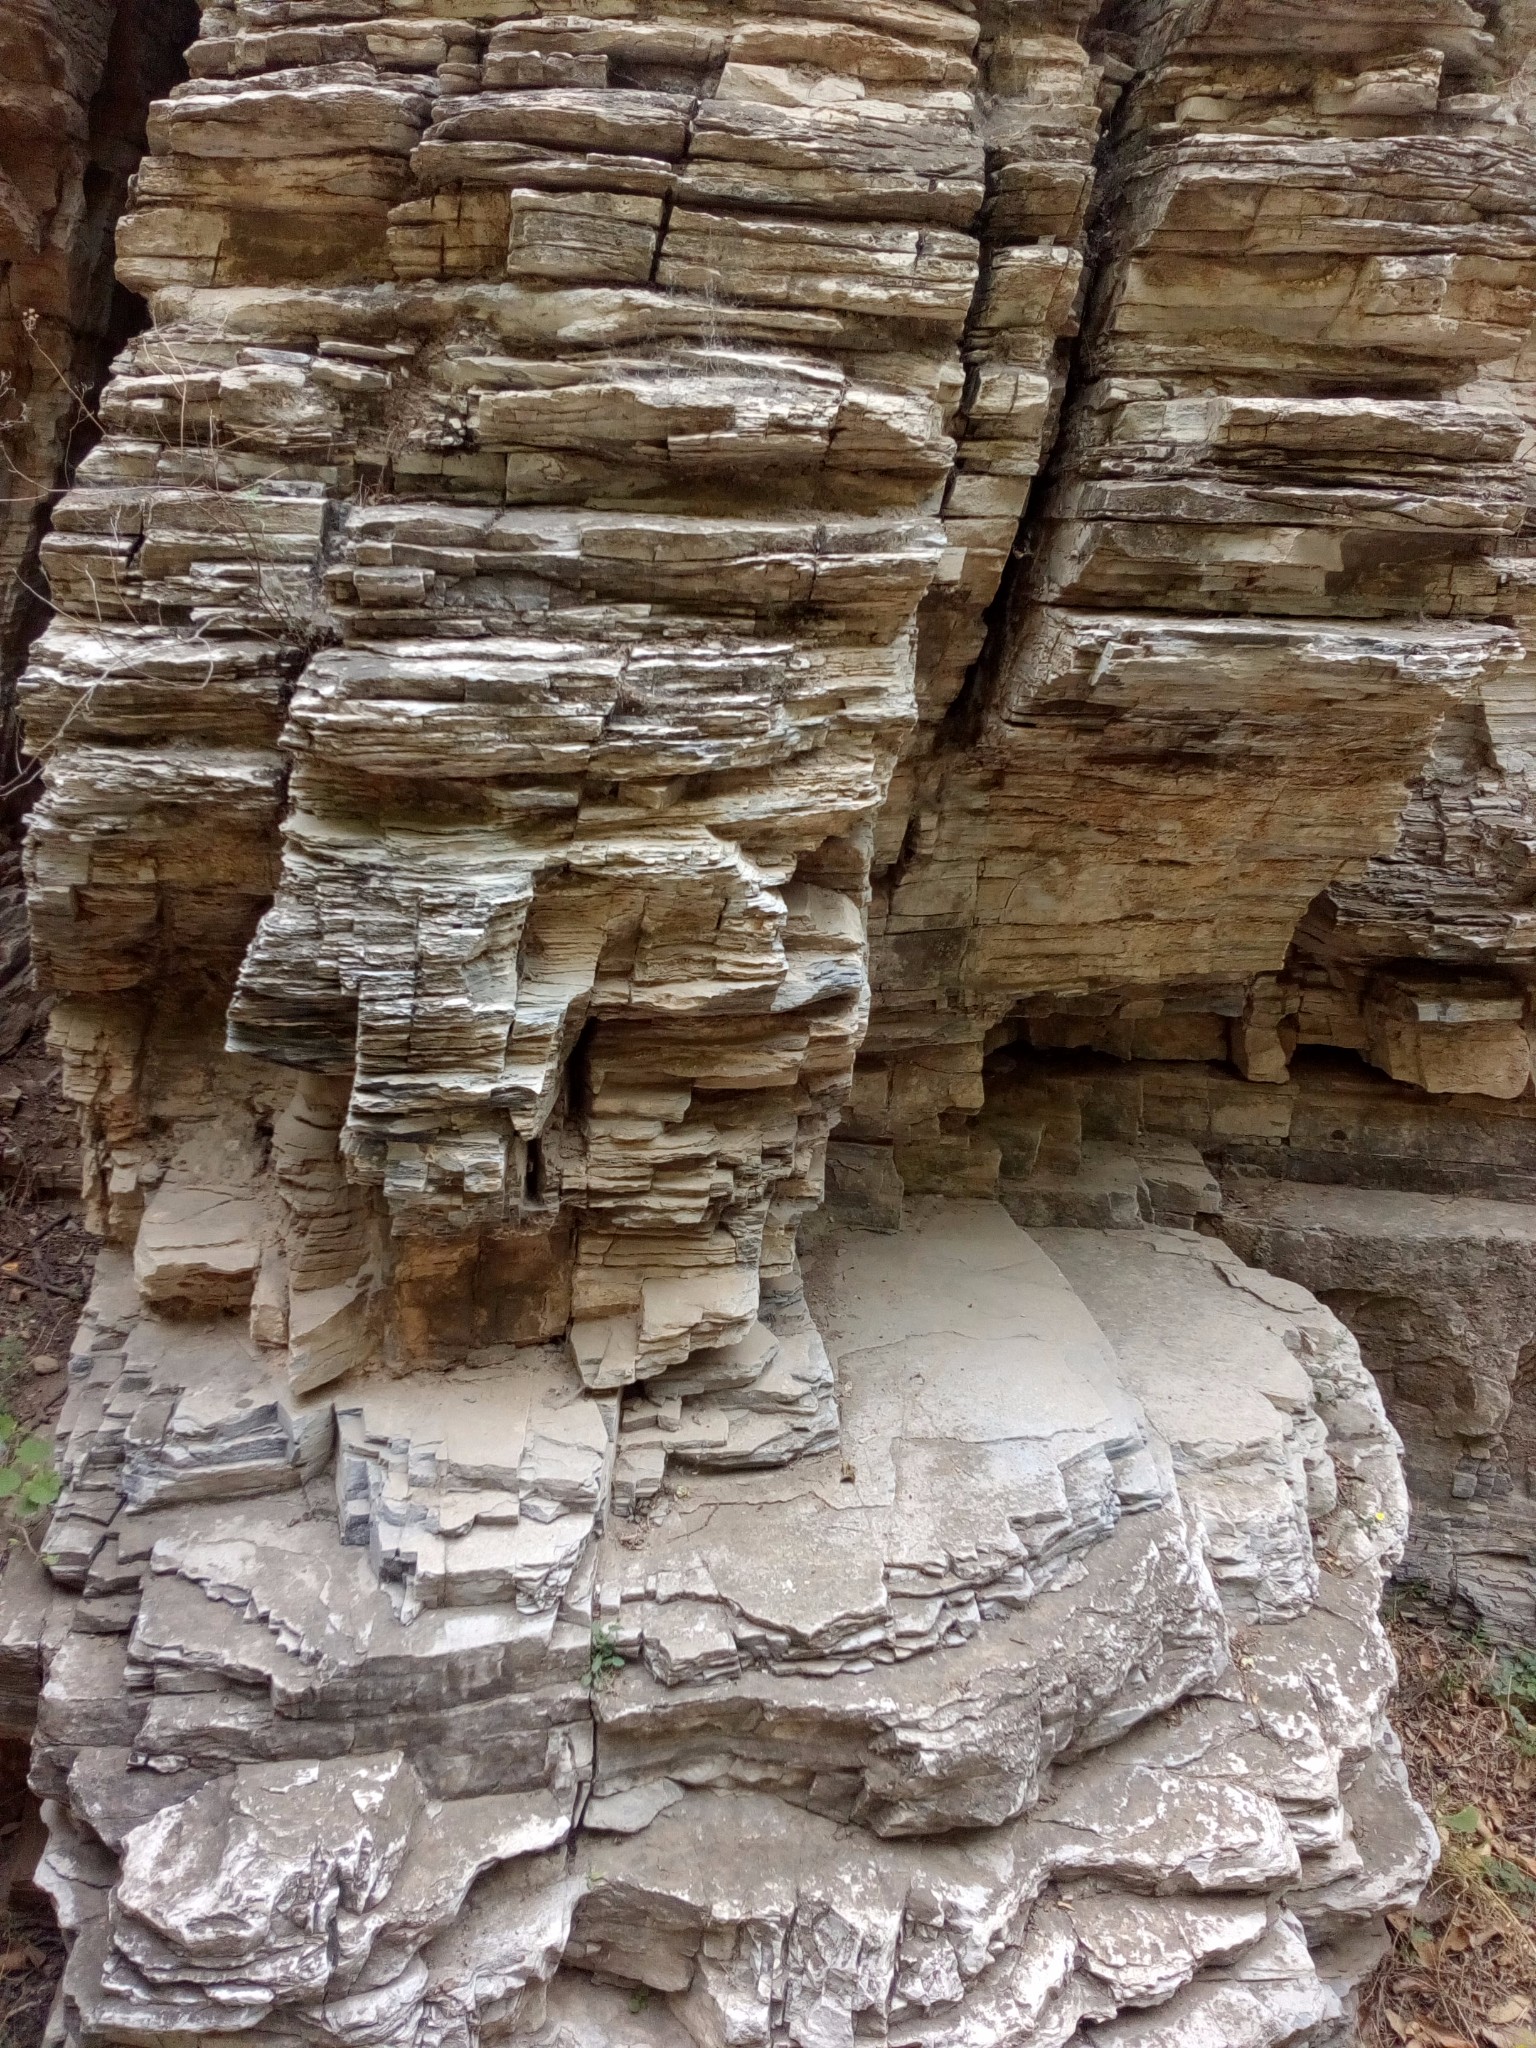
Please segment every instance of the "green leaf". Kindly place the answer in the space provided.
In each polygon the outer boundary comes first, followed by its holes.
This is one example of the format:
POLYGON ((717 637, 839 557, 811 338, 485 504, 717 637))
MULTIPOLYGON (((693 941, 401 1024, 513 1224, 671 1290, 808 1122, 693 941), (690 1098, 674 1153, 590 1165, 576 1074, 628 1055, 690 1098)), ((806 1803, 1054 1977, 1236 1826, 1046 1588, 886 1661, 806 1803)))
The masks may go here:
POLYGON ((7 1499, 19 1494, 23 1483, 21 1475, 12 1468, 0 1468, 0 1499, 7 1499))
POLYGON ((1536 1758, 1536 1727, 1513 1701, 1508 1701, 1504 1707, 1510 1723, 1509 1732, 1510 1739, 1521 1756, 1536 1758))
POLYGON ((1477 1833, 1482 1825, 1482 1818, 1477 1808, 1469 1804, 1453 1814, 1445 1817, 1442 1824, 1450 1832, 1460 1835, 1472 1835, 1477 1833))
POLYGON ((35 1474, 22 1488, 21 1497, 22 1504, 31 1510, 54 1503, 61 1491, 61 1482, 55 1473, 49 1471, 35 1474))
POLYGON ((1527 1652, 1503 1653, 1495 1671, 1490 1689, 1494 1697, 1506 1705, 1519 1701, 1529 1706, 1536 1706, 1536 1655, 1527 1652))
POLYGON ((1495 1855, 1486 1858, 1483 1867, 1486 1874, 1496 1888, 1507 1895, 1525 1898, 1536 1897, 1536 1883, 1522 1869, 1495 1855))
POLYGON ((18 1425, 15 1419, 8 1414, 0 1413, 0 1443, 8 1442, 15 1437, 18 1431, 18 1425))
POLYGON ((13 1462, 25 1469, 34 1469, 51 1462, 51 1445, 43 1438, 33 1436, 21 1441, 13 1454, 13 1462))

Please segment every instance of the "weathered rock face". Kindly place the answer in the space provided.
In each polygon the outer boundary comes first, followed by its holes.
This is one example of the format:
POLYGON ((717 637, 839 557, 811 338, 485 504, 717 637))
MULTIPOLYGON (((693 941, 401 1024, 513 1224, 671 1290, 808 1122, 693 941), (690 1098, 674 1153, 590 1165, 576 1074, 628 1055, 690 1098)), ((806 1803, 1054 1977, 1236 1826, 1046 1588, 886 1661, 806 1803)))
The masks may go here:
POLYGON ((33 1760, 52 1835, 43 1875, 73 1936, 63 2020, 82 2043, 245 2032, 262 2041, 619 2043, 1064 2042, 1091 2022, 1130 2042, 1335 2040, 1383 1908, 1414 1893, 1432 1853, 1384 1719, 1392 1674, 1375 1602, 1407 1521, 1395 1439, 1352 1337, 1312 1296, 1187 1229, 1022 1231, 995 1202, 922 1202, 901 1234, 834 1233, 807 1264, 807 1297, 736 1346, 704 1348, 637 1398, 592 1391, 555 1347, 495 1347, 448 1371, 359 1375, 306 1395, 230 1316, 157 1314, 122 1253, 105 1254, 74 1365, 65 1505, 48 1540, 55 1589, 7 1578, 13 1685, 37 1642, 46 1668, 33 1760))
POLYGON ((6 578, 0 597, 0 636, 9 688, 24 647, 27 611, 40 609, 41 592, 24 572, 36 548, 38 515, 61 478, 68 435, 81 425, 75 394, 98 381, 101 351, 121 343, 123 310, 113 305, 112 229, 143 146, 146 105, 176 78, 182 51, 195 29, 195 12, 173 0, 68 0, 68 5, 16 0, 0 25, 0 264, 0 383, 6 487, 0 507, 0 562, 6 578))
POLYGON ((1527 9, 1391 5, 1366 8, 1162 6, 1106 8, 1086 38, 1125 86, 1100 154, 1092 273, 1066 413, 1028 519, 1003 621, 952 725, 906 766, 883 816, 871 919, 875 1009, 831 1168, 846 1213, 891 1223, 903 1191, 1005 1192, 1025 1224, 1205 1214, 1242 1253, 1322 1290, 1360 1336, 1409 1439, 1420 1513, 1413 1569, 1520 1637, 1536 1626, 1529 1462, 1536 1299, 1523 1277, 1526 1213, 1448 1206, 1445 1197, 1531 1200, 1531 843, 1533 288, 1532 23, 1527 9), (1224 1171, 1229 1221, 1193 1157, 1224 1171), (1347 1202, 1306 1192, 1331 1182, 1376 1192, 1347 1202), (1270 1200, 1252 1176, 1303 1183, 1270 1200))
POLYGON ((0 1045, 9 1050, 39 1016, 40 1006, 27 981, 27 929, 16 829, 34 785, 21 753, 15 689, 31 639, 47 618, 46 589, 36 550, 50 501, 91 434, 90 405, 111 357, 142 312, 130 294, 114 286, 112 229, 144 146, 147 106, 181 75, 181 55, 197 25, 194 0, 15 0, 0 23, 0 509, 0 1045))
POLYGON ((1514 1479, 1536 1129, 1528 1009, 1529 422, 1536 421, 1536 156, 1524 11, 1452 0, 1043 0, 547 9, 537 0, 237 0, 209 7, 117 235, 120 278, 152 301, 42 553, 56 609, 22 686, 47 785, 27 843, 33 936, 105 1246, 73 1361, 46 1578, 17 1562, 3 1589, 6 1689, 40 1688, 33 1770, 51 1830, 44 1873, 73 1942, 58 2022, 74 2048, 225 2037, 385 2048, 828 2048, 864 2037, 928 2048, 1339 2048, 1386 1909, 1415 1895, 1433 1847, 1396 1760, 1378 1592, 1409 1535, 1395 1414, 1410 1436, 1417 1566, 1518 1629, 1533 1617, 1514 1479))

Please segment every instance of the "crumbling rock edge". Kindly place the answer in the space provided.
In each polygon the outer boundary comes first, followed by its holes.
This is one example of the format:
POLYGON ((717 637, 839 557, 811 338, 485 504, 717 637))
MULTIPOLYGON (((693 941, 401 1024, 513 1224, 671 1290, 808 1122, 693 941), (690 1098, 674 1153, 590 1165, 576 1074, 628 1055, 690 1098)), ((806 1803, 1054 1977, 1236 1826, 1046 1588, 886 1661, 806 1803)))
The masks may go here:
MULTIPOLYGON (((993 1204, 931 1201, 895 1236, 844 1231, 823 1244, 807 1274, 842 1413, 840 1447, 771 1471, 700 1469, 635 1520, 586 1515, 586 1550, 566 1569, 569 1512, 488 1524, 505 1556, 506 1598, 422 1607, 378 1540, 352 1545, 344 1460, 323 1471, 308 1446, 371 1407, 368 1383, 298 1429, 275 1387, 182 1378, 206 1360, 207 1324, 155 1357, 156 1322, 106 1255, 72 1369, 64 1462, 75 1515, 124 1501, 75 1598, 17 1559, 4 1581, 7 1682, 43 1659, 34 1771, 51 1830, 41 1874, 73 1939, 61 2017, 82 2043, 242 2032, 269 2041, 818 2042, 873 2028, 910 2043, 1065 2041, 1086 2024, 1124 2041, 1335 2039, 1390 1907, 1415 1895, 1433 1842, 1408 1793, 1386 1718, 1393 1669, 1375 1606, 1407 1521, 1395 1439, 1352 1339, 1327 1310, 1192 1232, 1053 1230, 1036 1243, 993 1204), (261 1491, 255 1443, 289 1457, 287 1491, 261 1491), (585 1689, 593 1643, 625 1661, 585 1689), (144 1489, 175 1449, 172 1498, 144 1489)), ((412 1381, 378 1383, 393 1415, 433 1416, 389 1440, 397 1471, 442 1523, 457 1492, 451 1402, 531 1379, 520 1470, 548 1458, 537 1349, 412 1410, 412 1381)), ((484 1444, 516 1441, 503 1414, 484 1444)))
MULTIPOLYGON (((1340 2048, 1387 1909, 1414 1896, 1432 1847, 1395 1759, 1377 1595, 1400 1553, 1512 1635, 1532 1624, 1528 1220, 1536 1189, 1530 494, 1536 280, 1531 12, 1509 0, 831 1, 751 16, 701 0, 571 15, 534 0, 213 0, 181 85, 155 109, 117 260, 155 319, 123 352, 43 553, 55 610, 21 688, 46 787, 26 842, 32 940, 105 1246, 74 1354, 45 1568, 6 1576, 3 1677, 50 1827, 45 1873, 73 1942, 54 2033, 72 2048, 230 2037, 409 2048, 1066 2044, 1340 2048)), ((29 231, 0 183, 0 236, 29 231)))

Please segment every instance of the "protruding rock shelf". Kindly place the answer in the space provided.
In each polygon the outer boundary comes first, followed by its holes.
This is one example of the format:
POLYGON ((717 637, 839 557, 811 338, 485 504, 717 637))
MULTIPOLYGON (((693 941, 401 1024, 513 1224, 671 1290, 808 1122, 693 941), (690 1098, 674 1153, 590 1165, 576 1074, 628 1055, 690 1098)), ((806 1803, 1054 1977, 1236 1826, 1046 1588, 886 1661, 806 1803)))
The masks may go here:
POLYGON ((1536 384, 1536 27, 1503 0, 604 0, 210 0, 185 81, 155 108, 116 258, 154 318, 122 351, 42 551, 54 608, 20 688, 45 787, 27 842, 33 944, 103 1245, 60 1425, 58 1514, 0 1593, 7 1726, 32 1712, 49 1885, 72 1943, 52 2048, 304 2048, 1344 2048, 1387 1911, 1414 1898, 1434 1847, 1398 1764, 1378 1596, 1399 1557, 1517 1640, 1536 1626, 1528 1222, 1536 1199, 1536 722, 1531 515, 1536 384))

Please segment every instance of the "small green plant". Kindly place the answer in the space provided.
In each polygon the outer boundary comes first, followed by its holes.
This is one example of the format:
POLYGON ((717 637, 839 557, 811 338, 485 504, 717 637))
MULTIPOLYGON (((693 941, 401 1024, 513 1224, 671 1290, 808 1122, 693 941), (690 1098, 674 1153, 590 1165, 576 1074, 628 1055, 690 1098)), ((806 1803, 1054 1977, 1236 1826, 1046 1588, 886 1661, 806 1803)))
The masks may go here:
POLYGON ((643 2013, 649 2006, 651 1994, 649 1988, 641 1986, 632 1993, 628 2002, 630 2011, 635 2014, 643 2013))
POLYGON ((1486 1692, 1505 1712, 1507 1737, 1522 1757, 1536 1759, 1536 1656, 1528 1652, 1502 1652, 1485 1687, 1486 1692))
POLYGON ((1500 1654, 1489 1683, 1488 1689, 1492 1697, 1507 1708, 1513 1705, 1536 1708, 1536 1654, 1525 1652, 1506 1652, 1500 1654))
POLYGON ((1460 1661, 1450 1660, 1434 1679, 1434 1690, 1442 1700, 1449 1702, 1459 1699, 1467 1689, 1468 1673, 1460 1661))
POLYGON ((0 1506, 24 1526, 58 1499, 62 1484, 53 1462, 51 1446, 46 1438, 33 1435, 22 1436, 16 1418, 0 1411, 0 1506))
POLYGON ((1484 1860, 1483 1866, 1489 1882, 1503 1895, 1528 1901, 1536 1898, 1536 1881, 1517 1865, 1496 1854, 1490 1854, 1484 1860))
POLYGON ((583 1683, 590 1693, 600 1689, 614 1673, 623 1668, 625 1660, 617 1645, 616 1632, 610 1627, 599 1623, 593 1628, 588 1666, 583 1683))
POLYGON ((1401 1579, 1392 1584, 1383 1598, 1383 1614, 1388 1621, 1396 1621, 1412 1613, 1414 1609, 1432 1601, 1431 1589, 1426 1581, 1414 1579, 1401 1579))

